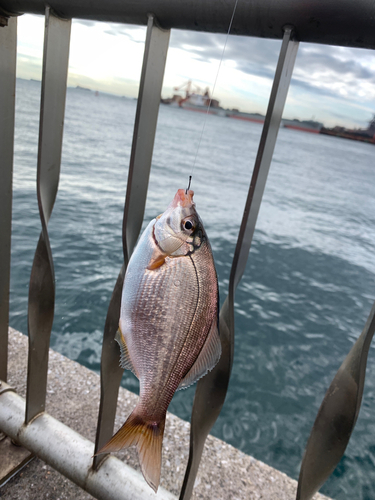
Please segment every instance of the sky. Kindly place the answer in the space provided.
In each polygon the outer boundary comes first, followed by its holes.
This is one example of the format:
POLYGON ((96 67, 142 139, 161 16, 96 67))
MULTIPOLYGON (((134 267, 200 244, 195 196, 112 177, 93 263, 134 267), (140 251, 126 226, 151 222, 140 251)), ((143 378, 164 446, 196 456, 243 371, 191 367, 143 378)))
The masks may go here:
MULTIPOLYGON (((171 97, 175 88, 190 79, 202 88, 209 87, 211 91, 218 73, 214 96, 223 108, 238 108, 243 111, 265 114, 281 45, 281 41, 229 35, 219 74, 219 67, 226 36, 222 35, 178 30, 172 30, 170 40, 162 92, 163 97, 171 97)), ((375 113, 375 51, 369 50, 300 43, 291 84, 283 116, 287 118, 312 119, 323 122, 326 127, 337 125, 356 128, 366 128, 369 121, 375 113)), ((68 85, 85 87, 95 90, 132 97, 137 97, 146 32, 145 27, 80 20, 73 20, 70 49, 68 85)), ((44 25, 44 16, 24 15, 18 18, 18 48, 17 77, 41 80, 44 25)))

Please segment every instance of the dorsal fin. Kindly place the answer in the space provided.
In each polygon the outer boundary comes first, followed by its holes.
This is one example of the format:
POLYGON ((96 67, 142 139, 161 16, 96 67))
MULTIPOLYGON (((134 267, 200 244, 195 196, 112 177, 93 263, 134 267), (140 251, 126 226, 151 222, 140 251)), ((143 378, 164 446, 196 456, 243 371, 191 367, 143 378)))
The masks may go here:
POLYGON ((195 362, 187 374, 182 380, 177 390, 186 388, 194 383, 205 375, 214 368, 220 358, 221 352, 221 343, 218 331, 216 318, 215 318, 205 343, 195 362))
POLYGON ((129 354, 126 342, 124 337, 121 331, 120 327, 119 327, 116 333, 115 338, 116 342, 119 344, 120 348, 120 365, 123 369, 127 369, 131 371, 138 377, 134 366, 129 355, 129 354))

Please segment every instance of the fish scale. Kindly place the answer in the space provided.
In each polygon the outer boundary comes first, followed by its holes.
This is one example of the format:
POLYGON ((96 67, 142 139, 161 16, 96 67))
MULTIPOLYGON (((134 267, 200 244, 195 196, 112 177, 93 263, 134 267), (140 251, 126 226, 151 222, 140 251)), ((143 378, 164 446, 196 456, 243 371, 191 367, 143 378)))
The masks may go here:
MULTIPOLYGON (((189 292, 189 287, 183 286, 179 293, 171 293, 170 288, 166 287, 167 283, 176 279, 176 275, 182 277, 191 273, 189 269, 180 269, 187 266, 179 262, 181 258, 172 259, 159 270, 148 272, 159 274, 153 280, 153 288, 166 290, 163 295, 156 297, 154 293, 149 294, 153 298, 149 300, 149 295, 143 292, 139 298, 137 310, 133 311, 135 320, 133 330, 137 332, 146 332, 144 336, 136 338, 133 345, 137 356, 142 352, 142 363, 140 364, 141 398, 145 398, 149 402, 159 402, 158 408, 163 414, 171 399, 164 393, 173 395, 178 386, 186 368, 181 361, 181 368, 176 370, 169 386, 170 374, 173 366, 178 367, 178 360, 187 336, 195 308, 196 298, 193 293, 189 292), (181 323, 176 315, 170 315, 175 309, 175 305, 182 301, 182 296, 189 312, 184 311, 184 316, 181 323), (157 339, 150 339, 156 323, 162 321, 163 328, 157 335, 157 339), (159 356, 152 356, 156 344, 159 356), (169 306, 163 315, 163 305, 167 302, 169 306), (137 339, 141 340, 137 346, 137 339)), ((150 418, 156 418, 153 414, 150 418)))

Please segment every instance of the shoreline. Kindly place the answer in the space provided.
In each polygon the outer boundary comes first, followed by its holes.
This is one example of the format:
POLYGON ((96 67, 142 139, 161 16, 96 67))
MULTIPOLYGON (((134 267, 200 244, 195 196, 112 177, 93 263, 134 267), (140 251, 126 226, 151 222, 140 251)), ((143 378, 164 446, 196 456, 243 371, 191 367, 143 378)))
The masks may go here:
MULTIPOLYGON (((269 500, 295 500, 297 482, 281 472, 257 460, 215 437, 209 435, 191 499, 214 500, 252 500, 263 498, 269 500)), ((100 379, 98 375, 81 365, 50 349, 46 411, 93 442, 99 405, 100 379)), ((1 499, 5 500, 45 498, 57 500, 84 500, 94 498, 39 459, 34 459, 19 473, 11 479, 1 489, 1 499)), ((189 424, 168 412, 163 448, 161 486, 178 496, 182 483, 189 450, 189 424)), ((9 328, 9 372, 8 383, 16 387, 18 394, 25 397, 27 358, 27 337, 14 329, 9 328)), ((124 388, 120 387, 115 426, 116 430, 121 424, 136 404, 137 396, 124 388)), ((139 472, 139 468, 135 449, 131 447, 115 455, 139 472)), ((316 493, 314 500, 328 500, 325 496, 316 493)))

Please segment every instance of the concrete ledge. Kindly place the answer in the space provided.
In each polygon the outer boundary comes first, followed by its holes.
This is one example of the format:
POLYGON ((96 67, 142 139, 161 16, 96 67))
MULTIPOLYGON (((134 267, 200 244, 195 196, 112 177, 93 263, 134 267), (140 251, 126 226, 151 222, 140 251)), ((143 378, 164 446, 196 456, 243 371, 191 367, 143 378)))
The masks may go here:
MULTIPOLYGON (((208 436, 192 499, 205 500, 253 500, 257 499, 274 500, 295 500, 297 483, 284 474, 245 454, 216 438, 208 436)), ((53 416, 94 442, 99 404, 99 376, 75 362, 68 359, 50 349, 49 373, 46 410, 53 416)), ((94 498, 40 460, 36 459, 32 462, 19 474, 2 487, 0 493, 2 500, 24 499, 81 500, 94 498)), ((161 485, 178 496, 182 483, 189 450, 189 424, 168 413, 164 442, 161 485)), ((26 385, 27 349, 27 337, 10 328, 9 363, 9 372, 8 383, 16 388, 19 394, 24 397, 26 385)), ((135 405, 137 396, 120 387, 119 399, 116 420, 116 429, 122 424, 135 405)), ((128 449, 116 455, 131 466, 139 470, 135 449, 128 449)), ((324 495, 316 494, 314 500, 328 500, 324 495)))

